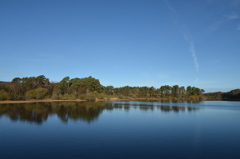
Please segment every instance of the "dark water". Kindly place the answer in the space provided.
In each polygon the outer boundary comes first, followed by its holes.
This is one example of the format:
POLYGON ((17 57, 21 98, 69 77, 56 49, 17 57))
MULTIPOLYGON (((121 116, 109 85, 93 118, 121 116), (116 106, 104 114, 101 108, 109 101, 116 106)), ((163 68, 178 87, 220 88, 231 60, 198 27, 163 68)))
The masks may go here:
POLYGON ((20 104, 4 104, 0 105, 0 158, 4 159, 35 158, 114 158, 182 158, 186 159, 221 158, 240 158, 240 102, 212 101, 207 101, 196 103, 189 103, 149 102, 145 102, 132 101, 128 102, 75 102, 20 104))

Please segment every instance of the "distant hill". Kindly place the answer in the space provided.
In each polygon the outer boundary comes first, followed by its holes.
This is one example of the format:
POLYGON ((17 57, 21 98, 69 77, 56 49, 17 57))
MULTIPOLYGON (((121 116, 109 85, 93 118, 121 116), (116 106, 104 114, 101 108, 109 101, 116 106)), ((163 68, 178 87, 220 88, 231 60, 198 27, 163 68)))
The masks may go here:
POLYGON ((232 90, 228 92, 221 92, 205 93, 204 95, 206 100, 229 100, 236 101, 240 101, 240 89, 235 89, 233 90, 232 90))
POLYGON ((10 82, 4 81, 0 81, 0 83, 5 83, 3 84, 12 83, 10 82))

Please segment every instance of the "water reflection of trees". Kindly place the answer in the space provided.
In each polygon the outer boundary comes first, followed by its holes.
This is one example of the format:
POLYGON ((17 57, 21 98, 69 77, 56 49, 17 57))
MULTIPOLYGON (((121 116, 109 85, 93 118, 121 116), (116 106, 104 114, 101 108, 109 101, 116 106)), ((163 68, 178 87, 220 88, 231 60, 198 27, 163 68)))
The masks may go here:
POLYGON ((143 111, 154 111, 155 108, 159 109, 164 112, 182 112, 186 111, 190 112, 192 111, 196 111, 200 109, 199 107, 194 107, 176 106, 162 105, 146 104, 131 104, 127 103, 129 104, 124 103, 124 104, 119 103, 115 103, 108 107, 110 108, 107 109, 111 108, 111 110, 116 109, 120 109, 124 108, 125 110, 129 110, 130 108, 139 109, 143 111))
POLYGON ((7 115, 11 120, 16 121, 18 120, 23 121, 33 122, 38 123, 42 123, 43 121, 47 120, 48 116, 48 115, 52 113, 49 108, 49 106, 48 104, 39 106, 39 103, 33 104, 35 105, 31 104, 27 103, 28 104, 11 104, 1 105, 0 108, 0 116, 3 115, 7 115))
POLYGON ((142 111, 154 111, 155 108, 159 110, 159 109, 163 112, 174 112, 195 111, 200 109, 197 107, 183 107, 179 106, 157 105, 140 104, 118 103, 94 102, 54 102, 52 103, 37 103, 15 104, 6 104, 0 105, 0 117, 4 115, 8 116, 12 121, 21 121, 26 122, 24 121, 40 124, 47 120, 49 115, 56 114, 60 118, 62 122, 68 122, 68 120, 79 120, 84 121, 89 123, 93 121, 98 119, 99 115, 101 114, 103 110, 110 111, 121 109, 127 112, 132 109, 138 109, 142 111))
POLYGON ((11 120, 15 121, 19 120, 20 121, 26 121, 35 123, 40 124, 45 121, 47 120, 49 115, 55 114, 62 120, 60 121, 66 122, 69 120, 80 120, 84 121, 89 122, 96 120, 104 108, 105 104, 106 103, 100 102, 54 102, 52 103, 37 103, 15 104, 8 104, 0 105, 0 116, 4 115, 8 116, 11 120))
POLYGON ((166 106, 162 105, 164 106, 157 106, 157 108, 164 112, 182 112, 180 111, 185 112, 186 110, 190 112, 192 111, 196 111, 200 109, 201 108, 195 107, 188 107, 174 106, 166 106))
POLYGON ((74 120, 80 120, 90 122, 96 120, 101 113, 104 109, 104 105, 106 105, 102 102, 87 102, 79 103, 75 102, 74 104, 70 106, 66 106, 65 104, 61 104, 61 106, 55 106, 56 113, 60 119, 64 122, 68 121, 69 119, 74 120))

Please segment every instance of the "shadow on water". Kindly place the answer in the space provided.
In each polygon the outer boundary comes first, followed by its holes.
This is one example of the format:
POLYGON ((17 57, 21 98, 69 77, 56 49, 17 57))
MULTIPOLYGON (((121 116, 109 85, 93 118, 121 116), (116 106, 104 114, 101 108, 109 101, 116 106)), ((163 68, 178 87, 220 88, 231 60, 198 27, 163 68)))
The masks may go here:
POLYGON ((84 121, 90 123, 98 119, 99 115, 101 114, 103 110, 109 111, 118 110, 123 110, 127 112, 131 110, 131 108, 136 109, 143 111, 149 111, 160 110, 163 112, 184 112, 185 110, 190 111, 195 111, 200 109, 197 107, 184 107, 180 106, 158 105, 153 103, 151 104, 147 104, 135 102, 122 103, 106 102, 54 102, 50 103, 34 103, 8 104, 4 104, 0 105, 0 117, 4 115, 8 117, 13 121, 17 121, 28 122, 32 123, 41 124, 45 121, 47 121, 48 117, 52 115, 56 115, 63 123, 67 123, 70 119, 75 121, 79 120, 84 121))

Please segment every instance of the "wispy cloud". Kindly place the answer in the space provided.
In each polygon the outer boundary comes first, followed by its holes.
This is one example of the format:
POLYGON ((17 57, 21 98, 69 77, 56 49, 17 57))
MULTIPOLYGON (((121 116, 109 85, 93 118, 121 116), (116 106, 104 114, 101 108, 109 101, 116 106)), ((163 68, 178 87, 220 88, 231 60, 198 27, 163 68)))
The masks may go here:
POLYGON ((238 6, 240 4, 240 0, 233 0, 231 4, 229 5, 234 6, 238 6))
POLYGON ((32 58, 18 58, 17 60, 23 61, 36 62, 45 62, 52 61, 50 59, 46 59, 32 58))
POLYGON ((0 73, 3 73, 8 72, 6 70, 2 69, 0 69, 0 73))
POLYGON ((210 3, 214 1, 215 0, 207 0, 208 3, 210 3))
POLYGON ((160 78, 160 80, 168 78, 168 75, 163 74, 160 74, 156 75, 159 80, 160 78))
POLYGON ((235 14, 228 14, 230 15, 225 15, 219 20, 215 22, 208 27, 210 32, 216 31, 217 30, 223 25, 230 20, 234 20, 240 18, 239 15, 235 14))
POLYGON ((67 63, 68 61, 68 59, 63 57, 64 56, 50 54, 38 53, 39 54, 34 54, 34 56, 29 58, 30 57, 25 57, 15 58, 14 60, 22 61, 33 62, 50 62, 54 61, 67 63), (43 58, 47 56, 48 56, 48 58, 43 58))
POLYGON ((166 6, 167 4, 168 9, 175 13, 177 11, 169 4, 168 0, 165 0, 166 6))
POLYGON ((16 75, 19 77, 23 77, 24 76, 20 73, 16 75))
MULTIPOLYGON (((216 31, 222 27, 224 25, 229 25, 228 21, 236 20, 240 18, 239 10, 240 0, 228 0, 230 1, 225 4, 228 9, 228 12, 230 8, 230 12, 226 13, 222 15, 219 15, 218 20, 211 24, 208 28, 210 32, 212 32, 216 31)), ((218 3, 218 1, 216 0, 215 3, 218 3)))
POLYGON ((222 24, 225 24, 223 23, 227 20, 225 19, 221 19, 223 20, 220 20, 214 23, 208 27, 209 31, 212 32, 216 31, 222 24))
POLYGON ((222 25, 227 24, 225 23, 231 20, 234 20, 240 18, 239 15, 235 14, 230 14, 232 15, 224 15, 222 19, 221 17, 221 20, 217 21, 208 27, 209 31, 212 32, 213 32, 219 29, 219 27, 220 29, 222 25))
POLYGON ((194 82, 197 83, 198 83, 199 79, 200 78, 196 78, 194 82))
POLYGON ((142 72, 140 73, 142 77, 146 78, 150 78, 151 77, 149 73, 147 72, 142 72))
POLYGON ((170 82, 172 81, 168 82, 162 83, 162 85, 171 85, 169 86, 178 85, 182 85, 180 82, 176 81, 174 81, 170 82))
POLYGON ((236 14, 233 14, 229 15, 225 15, 224 17, 228 19, 228 20, 232 20, 240 18, 238 17, 240 16, 236 14))
POLYGON ((193 58, 194 66, 194 67, 197 73, 198 71, 199 73, 199 66, 196 52, 195 47, 194 41, 190 33, 187 28, 187 25, 183 24, 181 24, 177 21, 179 21, 179 18, 178 18, 176 10, 172 7, 168 1, 169 0, 165 0, 165 2, 168 8, 172 14, 172 18, 174 23, 176 26, 180 31, 183 35, 184 39, 188 42, 189 46, 189 50, 193 58))
POLYGON ((239 30, 240 32, 240 24, 237 28, 237 30, 239 30))

